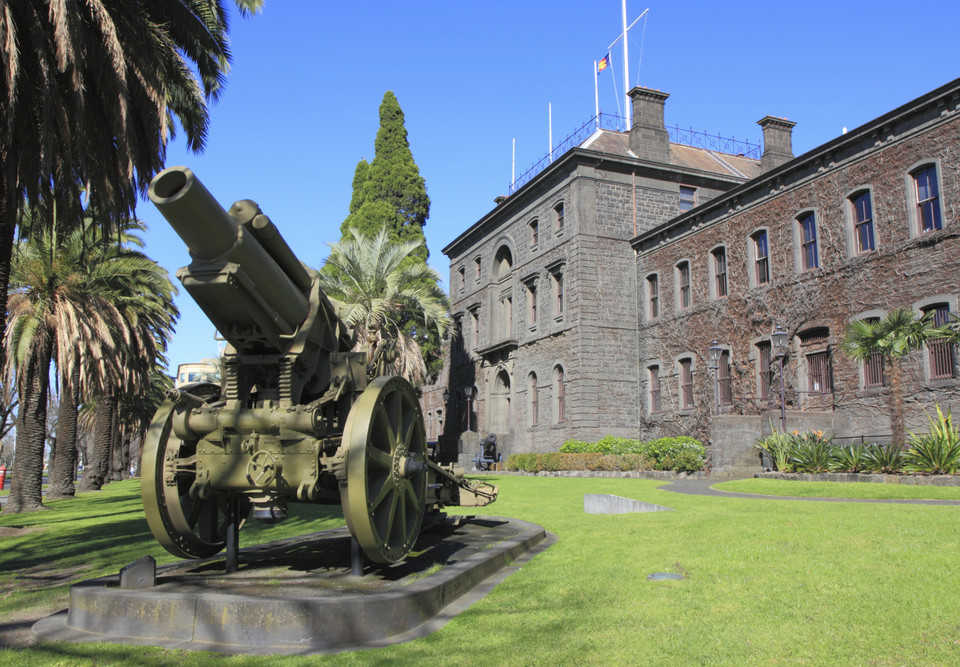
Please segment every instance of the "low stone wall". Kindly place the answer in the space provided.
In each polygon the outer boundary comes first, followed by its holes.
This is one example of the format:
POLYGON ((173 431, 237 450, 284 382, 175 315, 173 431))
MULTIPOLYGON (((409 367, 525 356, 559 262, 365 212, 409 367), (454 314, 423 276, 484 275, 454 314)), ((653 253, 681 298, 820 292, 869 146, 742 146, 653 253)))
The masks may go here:
POLYGON ((960 475, 907 475, 885 474, 855 473, 800 473, 762 472, 754 475, 755 478, 793 480, 802 481, 845 482, 858 482, 915 485, 946 486, 960 486, 960 475))
POLYGON ((478 474, 487 474, 521 476, 560 477, 583 478, 624 478, 670 480, 703 479, 708 478, 707 473, 700 471, 689 473, 682 473, 671 471, 543 471, 537 472, 515 471, 496 471, 498 472, 485 473, 469 472, 468 476, 474 476, 478 474))

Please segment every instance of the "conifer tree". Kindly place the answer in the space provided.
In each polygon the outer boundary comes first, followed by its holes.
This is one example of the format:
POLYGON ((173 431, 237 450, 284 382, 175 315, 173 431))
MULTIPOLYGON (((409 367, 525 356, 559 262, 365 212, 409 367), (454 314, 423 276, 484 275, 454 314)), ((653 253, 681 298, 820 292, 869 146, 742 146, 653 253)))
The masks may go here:
MULTIPOLYGON (((352 229, 369 238, 375 237, 385 226, 392 241, 400 243, 413 242, 417 247, 405 261, 405 267, 415 263, 426 265, 429 255, 423 230, 429 215, 430 202, 424 181, 415 162, 409 145, 403 112, 393 91, 386 91, 379 109, 380 126, 375 139, 375 155, 371 162, 362 159, 355 168, 349 214, 341 226, 341 241, 353 238, 352 229)), ((417 340, 423 354, 428 376, 435 376, 441 369, 442 339, 435 327, 427 327, 412 314, 403 325, 403 332, 417 340)), ((328 264, 322 269, 328 276, 335 268, 328 264)))
POLYGON ((353 184, 354 189, 349 215, 341 226, 342 238, 349 238, 349 229, 354 228, 366 236, 374 236, 385 224, 392 239, 400 241, 412 241, 424 244, 415 256, 425 262, 428 256, 423 229, 429 215, 430 202, 424 181, 414 160, 409 146, 403 112, 393 92, 387 90, 379 109, 380 126, 375 141, 375 157, 369 164, 362 159, 356 168, 353 184))

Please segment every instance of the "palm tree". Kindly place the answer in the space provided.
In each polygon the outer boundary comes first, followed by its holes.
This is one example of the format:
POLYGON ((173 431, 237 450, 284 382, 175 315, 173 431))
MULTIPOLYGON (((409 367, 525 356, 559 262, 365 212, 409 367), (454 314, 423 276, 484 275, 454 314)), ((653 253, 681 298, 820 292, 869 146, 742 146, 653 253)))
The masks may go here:
MULTIPOLYGON (((163 165, 167 141, 174 135, 174 117, 193 151, 203 148, 209 120, 206 102, 217 98, 229 69, 228 26, 223 0, 101 0, 94 2, 69 2, 65 0, 18 0, 3 3, 0 15, 0 52, 4 72, 0 76, 0 331, 6 330, 7 294, 18 212, 25 200, 35 204, 45 198, 60 197, 76 183, 84 184, 91 206, 100 213, 99 223, 107 224, 127 217, 153 176, 163 165)), ((259 11, 264 0, 234 0, 243 15, 259 11)))
MULTIPOLYGON (((16 469, 6 512, 27 511, 41 506, 40 488, 50 361, 56 359, 62 390, 55 466, 50 497, 72 495, 76 429, 76 404, 78 395, 111 394, 121 388, 135 389, 137 380, 156 360, 177 314, 172 304, 173 288, 163 269, 139 251, 104 241, 89 220, 62 239, 57 236, 57 228, 40 231, 19 244, 13 258, 12 291, 9 299, 10 324, 5 341, 9 362, 16 369, 21 405, 18 421, 16 469)), ((126 232, 122 238, 134 243, 137 237, 126 232)))
POLYGON ((371 363, 379 364, 382 371, 388 367, 417 385, 425 378, 426 368, 415 336, 404 331, 405 322, 411 317, 424 329, 435 329, 442 338, 449 325, 444 295, 438 285, 439 275, 424 263, 405 261, 423 244, 415 241, 397 242, 390 239, 387 229, 383 227, 374 237, 367 237, 351 227, 350 235, 331 245, 331 252, 321 273, 321 286, 330 298, 343 303, 340 316, 355 332, 357 350, 369 346, 371 363))
POLYGON ((899 308, 889 312, 885 318, 878 320, 858 320, 849 324, 841 348, 856 361, 868 361, 876 355, 881 359, 885 370, 889 369, 889 384, 885 393, 890 413, 892 441, 895 445, 902 447, 906 438, 904 402, 902 384, 903 373, 901 365, 901 359, 913 350, 920 349, 937 330, 931 326, 931 313, 917 317, 910 309, 899 308))

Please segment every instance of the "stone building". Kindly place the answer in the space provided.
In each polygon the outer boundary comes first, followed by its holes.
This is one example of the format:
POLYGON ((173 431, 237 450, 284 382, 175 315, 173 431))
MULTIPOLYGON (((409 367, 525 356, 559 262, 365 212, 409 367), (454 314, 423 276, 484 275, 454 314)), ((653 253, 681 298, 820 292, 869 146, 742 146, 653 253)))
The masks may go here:
MULTIPOLYGON (((685 209, 707 201, 759 174, 759 160, 687 146, 670 145, 664 123, 665 93, 639 87, 631 90, 634 124, 629 133, 598 130, 507 198, 442 250, 450 259, 451 312, 455 321, 446 380, 448 391, 446 432, 469 430, 496 433, 505 451, 555 451, 567 439, 596 439, 608 434, 636 436, 639 413, 636 258, 629 241, 639 233, 664 223, 685 209)), ((434 415, 437 407, 427 406, 426 413, 434 415)))
MULTIPOLYGON (((504 451, 555 451, 567 439, 595 440, 608 434, 632 437, 693 434, 710 443, 715 469, 737 464, 761 430, 780 419, 778 357, 769 336, 777 324, 789 334, 783 374, 790 427, 812 425, 843 435, 889 433, 883 372, 876 363, 856 365, 837 350, 848 321, 882 316, 896 306, 936 312, 939 319, 958 311, 957 238, 960 79, 794 159, 791 149, 792 122, 769 116, 761 120, 765 147, 760 159, 671 143, 664 122, 665 93, 639 87, 632 90, 634 124, 629 133, 599 130, 551 164, 442 249, 450 260, 451 311, 455 321, 446 368, 435 391, 425 393, 425 408, 435 433, 496 432, 504 451), (721 355, 715 370, 707 352, 714 340, 721 355)), ((908 402, 912 423, 924 420, 922 407, 951 401, 956 389, 952 348, 934 346, 907 358, 908 402)))
MULTIPOLYGON (((817 427, 839 436, 881 439, 890 434, 889 372, 878 357, 860 364, 841 351, 840 344, 850 321, 882 318, 893 308, 906 308, 944 323, 956 312, 960 285, 960 244, 957 221, 960 210, 960 81, 955 81, 796 158, 764 160, 761 175, 633 239, 640 290, 638 354, 642 392, 639 432, 643 438, 666 432, 693 432, 712 443, 714 467, 732 466, 757 459, 750 445, 758 435, 780 424, 780 378, 784 383, 787 429, 817 427), (771 335, 777 326, 787 333, 782 377, 779 372, 780 357, 771 335), (720 354, 716 363, 709 358, 711 346, 720 354)), ((935 342, 905 357, 903 385, 909 427, 926 427, 925 409, 951 406, 958 396, 953 346, 935 342)), ((792 123, 773 121, 764 136, 788 147, 792 123)))

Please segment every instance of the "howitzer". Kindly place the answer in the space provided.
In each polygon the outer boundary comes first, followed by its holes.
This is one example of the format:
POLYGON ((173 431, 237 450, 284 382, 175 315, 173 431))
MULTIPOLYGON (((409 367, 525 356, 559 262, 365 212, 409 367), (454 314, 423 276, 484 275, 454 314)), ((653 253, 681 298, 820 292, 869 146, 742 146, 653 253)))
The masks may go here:
POLYGON ((149 187, 149 197, 188 247, 193 263, 177 272, 178 278, 228 343, 223 356, 221 386, 201 382, 173 390, 151 422, 143 451, 142 492, 148 525, 156 538, 171 554, 191 558, 209 557, 227 547, 228 570, 236 560, 239 525, 249 516, 270 523, 285 519, 288 502, 341 503, 350 532, 370 561, 388 563, 402 559, 416 543, 426 512, 438 511, 443 505, 485 506, 496 498, 497 487, 465 480, 461 469, 440 466, 428 456, 423 419, 416 392, 403 377, 378 375, 379 364, 369 363, 366 353, 353 351, 352 333, 337 314, 341 306, 322 292, 317 274, 299 261, 267 216, 250 200, 237 201, 227 213, 188 169, 176 166, 159 173, 149 187))

